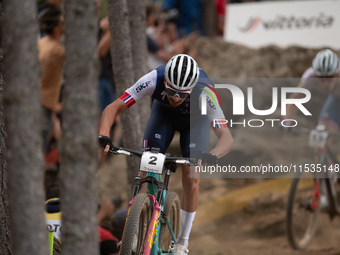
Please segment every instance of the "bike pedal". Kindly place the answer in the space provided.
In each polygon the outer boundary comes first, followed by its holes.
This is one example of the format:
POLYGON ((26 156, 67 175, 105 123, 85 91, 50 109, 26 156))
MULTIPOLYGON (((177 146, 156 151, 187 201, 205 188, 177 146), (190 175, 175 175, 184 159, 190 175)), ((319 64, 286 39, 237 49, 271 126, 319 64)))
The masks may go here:
POLYGON ((176 245, 174 241, 172 240, 169 246, 169 248, 168 252, 174 252, 175 248, 176 245))

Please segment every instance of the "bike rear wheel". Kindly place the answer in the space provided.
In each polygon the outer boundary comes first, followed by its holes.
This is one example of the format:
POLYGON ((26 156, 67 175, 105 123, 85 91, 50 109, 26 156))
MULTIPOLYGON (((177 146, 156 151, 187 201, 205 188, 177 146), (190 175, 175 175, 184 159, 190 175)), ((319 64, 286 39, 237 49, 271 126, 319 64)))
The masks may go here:
POLYGON ((126 222, 122 240, 122 245, 120 251, 120 255, 129 255, 142 254, 143 247, 146 237, 148 229, 149 224, 151 219, 150 204, 150 199, 146 194, 142 193, 136 196, 131 206, 126 222))
POLYGON ((320 199, 316 194, 320 194, 320 188, 321 186, 320 179, 316 179, 312 173, 297 173, 292 181, 288 197, 288 202, 286 216, 286 223, 288 239, 289 243, 293 249, 300 250, 306 249, 310 243, 315 233, 317 226, 317 222, 320 211, 320 207, 319 203, 320 199))
MULTIPOLYGON (((166 197, 166 200, 164 206, 164 213, 166 217, 168 217, 170 224, 176 238, 178 237, 180 229, 181 218, 180 215, 180 200, 178 196, 175 192, 169 192, 166 197)), ((166 223, 162 222, 161 224, 159 238, 159 248, 161 248, 163 252, 164 251, 168 251, 170 245, 172 240, 171 235, 166 223)))

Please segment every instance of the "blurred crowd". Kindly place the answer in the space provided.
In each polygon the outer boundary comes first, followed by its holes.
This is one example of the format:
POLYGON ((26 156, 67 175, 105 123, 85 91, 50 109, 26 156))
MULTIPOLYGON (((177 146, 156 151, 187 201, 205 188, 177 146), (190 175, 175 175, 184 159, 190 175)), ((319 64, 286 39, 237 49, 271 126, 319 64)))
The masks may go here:
MULTIPOLYGON (((121 197, 115 197, 111 199, 105 199, 100 203, 98 204, 97 217, 97 221, 98 225, 97 228, 99 244, 100 255, 114 255, 119 253, 119 242, 121 241, 127 215, 127 209, 120 208, 122 203, 121 197)), ((46 190, 45 217, 48 230, 54 232, 54 244, 53 255, 57 255, 60 254, 62 244, 61 239, 62 224, 61 217, 61 207, 62 207, 59 196, 59 187, 58 183, 46 183, 46 190)))

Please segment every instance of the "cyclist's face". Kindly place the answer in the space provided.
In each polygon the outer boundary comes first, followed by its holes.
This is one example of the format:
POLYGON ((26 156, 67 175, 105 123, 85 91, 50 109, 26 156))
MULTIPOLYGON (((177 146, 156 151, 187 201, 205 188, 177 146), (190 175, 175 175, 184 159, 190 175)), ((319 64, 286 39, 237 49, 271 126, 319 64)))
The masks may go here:
POLYGON ((166 94, 169 102, 172 107, 177 107, 182 104, 189 95, 189 94, 184 95, 180 97, 178 95, 172 96, 171 97, 168 93, 166 94))
POLYGON ((170 97, 167 93, 167 97, 169 102, 172 107, 177 107, 183 103, 188 96, 189 94, 186 95, 184 99, 180 99, 177 95, 173 97, 170 97))
POLYGON ((335 85, 338 81, 339 80, 335 78, 339 78, 339 77, 338 73, 337 75, 326 77, 320 77, 322 76, 317 77, 319 81, 327 92, 330 93, 332 91, 333 91, 335 85))
POLYGON ((179 91, 172 88, 165 83, 165 89, 167 97, 169 102, 172 107, 177 107, 184 102, 187 97, 189 96, 191 91, 179 91))

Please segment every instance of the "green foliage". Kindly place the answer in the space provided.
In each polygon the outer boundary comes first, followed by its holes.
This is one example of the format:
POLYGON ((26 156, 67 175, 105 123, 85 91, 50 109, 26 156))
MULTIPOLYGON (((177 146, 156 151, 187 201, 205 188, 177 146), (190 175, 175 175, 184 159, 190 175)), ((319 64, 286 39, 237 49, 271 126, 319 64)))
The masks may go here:
POLYGON ((101 7, 100 18, 106 17, 108 14, 107 5, 107 1, 105 0, 100 0, 101 7))
POLYGON ((36 0, 38 6, 40 6, 44 5, 47 1, 48 0, 36 0))

